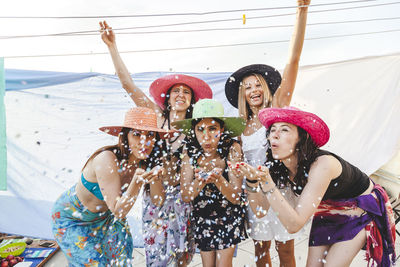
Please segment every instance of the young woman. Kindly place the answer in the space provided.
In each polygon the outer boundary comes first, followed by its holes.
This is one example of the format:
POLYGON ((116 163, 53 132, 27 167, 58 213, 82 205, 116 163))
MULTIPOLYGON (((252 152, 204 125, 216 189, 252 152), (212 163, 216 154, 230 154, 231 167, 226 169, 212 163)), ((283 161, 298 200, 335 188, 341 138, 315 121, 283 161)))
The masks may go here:
POLYGON ((74 186, 62 194, 55 204, 52 213, 53 223, 52 227, 55 239, 66 256, 70 266, 131 266, 133 246, 131 234, 125 217, 134 204, 139 191, 143 184, 147 184, 149 193, 155 205, 161 205, 165 197, 162 185, 162 172, 157 163, 161 153, 159 148, 153 149, 157 141, 161 138, 168 138, 173 132, 167 131, 157 127, 157 120, 155 112, 147 108, 133 108, 126 113, 124 122, 122 126, 112 126, 99 128, 104 132, 119 137, 118 144, 101 148, 92 154, 83 167, 80 179, 74 186))
POLYGON ((365 246, 367 254, 365 259, 371 260, 379 266, 390 266, 395 260, 395 230, 394 217, 387 194, 379 185, 372 182, 369 177, 357 168, 333 153, 319 149, 329 140, 329 130, 327 126, 317 115, 291 107, 287 108, 271 108, 263 109, 259 114, 260 121, 268 130, 268 137, 271 159, 268 163, 268 168, 264 166, 257 169, 246 164, 242 163, 239 170, 249 179, 253 179, 255 183, 247 185, 249 191, 256 191, 258 186, 265 199, 255 204, 266 209, 270 206, 288 231, 292 234, 300 230, 310 217, 314 215, 309 240, 309 249, 307 261, 307 266, 349 266, 357 253, 365 246), (299 195, 298 205, 294 207, 285 199, 277 188, 288 185, 299 195))
MULTIPOLYGON (((148 266, 165 266, 174 262, 181 266, 185 266, 189 263, 194 252, 194 244, 190 238, 188 223, 190 212, 190 205, 182 201, 180 194, 180 179, 179 172, 181 156, 186 137, 180 133, 167 140, 163 146, 164 163, 167 173, 163 182, 165 188, 166 198, 163 205, 159 207, 152 204, 148 195, 144 194, 143 213, 143 230, 146 255, 146 262, 148 266)), ((191 118, 194 103, 200 99, 207 98, 212 98, 211 88, 203 81, 195 77, 179 74, 168 75, 155 80, 151 85, 149 91, 155 102, 148 98, 144 92, 134 84, 133 80, 121 58, 117 48, 114 32, 105 21, 100 23, 102 39, 108 48, 117 74, 123 87, 137 106, 150 108, 156 112, 159 127, 166 129, 171 129, 171 122, 191 118)))
MULTIPOLYGON (((266 146, 260 145, 260 140, 265 140, 265 129, 261 124, 258 118, 258 113, 262 108, 269 107, 283 107, 289 105, 294 91, 298 70, 299 62, 304 40, 308 6, 311 0, 298 0, 297 18, 290 46, 289 54, 289 58, 284 70, 282 79, 279 72, 274 68, 270 66, 261 64, 257 64, 246 66, 233 73, 226 82, 225 89, 225 93, 227 98, 232 105, 238 109, 239 115, 246 120, 246 128, 241 137, 245 161, 253 166, 264 164, 266 159, 266 146)), ((294 245, 294 239, 297 235, 290 235, 280 223, 272 211, 267 211, 263 213, 256 211, 256 207, 253 202, 262 197, 260 192, 248 193, 249 206, 247 210, 248 214, 249 235, 253 239, 255 246, 256 265, 259 267, 271 266, 270 252, 271 240, 275 239, 275 243, 278 253, 281 265, 287 267, 295 266, 294 245)), ((281 188, 286 197, 294 206, 296 201, 296 196, 292 194, 288 188, 281 188)))
POLYGON ((242 159, 241 146, 231 138, 240 135, 244 128, 244 120, 240 118, 225 118, 222 104, 214 100, 204 99, 195 104, 193 118, 173 123, 178 129, 182 129, 184 133, 190 137, 188 141, 183 159, 181 184, 183 201, 193 203, 192 220, 196 245, 200 250, 203 266, 222 266, 227 267, 232 266, 232 262, 235 246, 245 238, 244 223, 245 213, 242 196, 242 177, 233 175, 228 168, 228 161, 237 162, 242 159))

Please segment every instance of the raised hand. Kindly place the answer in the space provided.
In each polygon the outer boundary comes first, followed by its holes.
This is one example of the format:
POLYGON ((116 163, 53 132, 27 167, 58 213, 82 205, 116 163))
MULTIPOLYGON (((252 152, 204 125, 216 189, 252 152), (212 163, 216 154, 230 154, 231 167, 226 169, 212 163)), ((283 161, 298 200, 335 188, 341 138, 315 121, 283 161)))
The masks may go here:
POLYGON ((298 0, 297 3, 298 1, 298 5, 299 7, 308 6, 310 5, 311 0, 298 0))
POLYGON ((107 23, 106 21, 102 21, 104 22, 99 22, 100 28, 101 37, 104 43, 108 46, 116 45, 115 44, 115 35, 112 29, 107 23))

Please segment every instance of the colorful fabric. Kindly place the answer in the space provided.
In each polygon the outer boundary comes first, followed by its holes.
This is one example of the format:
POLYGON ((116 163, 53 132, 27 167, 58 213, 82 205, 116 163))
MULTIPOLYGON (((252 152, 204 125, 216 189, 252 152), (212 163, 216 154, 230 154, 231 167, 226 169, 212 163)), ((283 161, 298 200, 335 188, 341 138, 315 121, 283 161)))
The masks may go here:
POLYGON ((339 242, 353 239, 362 229, 366 229, 367 236, 366 251, 366 259, 369 264, 372 260, 372 266, 385 267, 390 266, 395 263, 396 256, 394 247, 395 245, 395 225, 393 213, 389 199, 385 191, 380 185, 376 184, 371 194, 359 196, 355 198, 334 200, 326 200, 321 202, 316 213, 315 213, 311 229, 309 241, 309 246, 329 245, 339 242), (354 216, 345 215, 346 212, 350 212, 357 209, 358 207, 366 211, 359 216, 354 216))
POLYGON ((182 257, 183 253, 187 252, 187 262, 190 262, 194 253, 194 242, 191 231, 190 222, 190 217, 191 209, 190 204, 182 201, 180 190, 180 186, 166 188, 166 197, 162 206, 158 207, 152 203, 149 193, 145 191, 143 198, 143 233, 146 258, 146 265, 151 267, 172 266, 177 265, 177 260, 182 257))
POLYGON ((62 194, 53 206, 52 215, 52 230, 58 244, 68 260, 70 266, 131 266, 132 261, 133 243, 132 238, 128 224, 126 220, 116 219, 110 211, 94 213, 86 209, 76 195, 75 185, 62 194))

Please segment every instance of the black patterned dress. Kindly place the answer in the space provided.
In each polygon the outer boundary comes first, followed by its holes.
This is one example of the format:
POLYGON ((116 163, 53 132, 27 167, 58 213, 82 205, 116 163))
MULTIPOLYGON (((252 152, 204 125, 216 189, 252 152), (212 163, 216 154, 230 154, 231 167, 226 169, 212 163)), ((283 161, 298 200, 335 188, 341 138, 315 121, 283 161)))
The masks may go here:
MULTIPOLYGON (((228 248, 237 244, 246 238, 245 227, 245 209, 244 202, 242 198, 240 203, 236 205, 230 202, 218 189, 214 184, 207 184, 193 201, 192 221, 196 245, 202 251, 220 250, 228 248)), ((222 176, 229 182, 228 171, 226 167, 222 176)))

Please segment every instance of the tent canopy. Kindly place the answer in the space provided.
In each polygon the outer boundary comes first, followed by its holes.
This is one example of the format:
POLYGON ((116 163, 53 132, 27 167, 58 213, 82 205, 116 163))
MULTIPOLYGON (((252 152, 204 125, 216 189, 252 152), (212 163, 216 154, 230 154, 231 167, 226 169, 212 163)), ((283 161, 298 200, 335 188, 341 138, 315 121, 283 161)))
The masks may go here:
MULTIPOLYGON (((1 213, 0 222, 0 232, 12 233, 52 239, 50 214, 52 205, 58 196, 77 181, 82 167, 89 156, 99 147, 116 143, 116 139, 99 131, 98 127, 122 122, 125 111, 134 105, 132 101, 122 88, 116 76, 97 73, 64 73, 7 69, 5 73, 6 81, 5 106, 6 114, 7 176, 8 190, 0 192, 1 213)), ((338 154, 370 175, 392 158, 398 149, 400 132, 400 54, 395 54, 300 68, 292 105, 317 114, 326 121, 331 131, 331 139, 323 148, 338 154)), ((205 80, 213 89, 215 98, 224 103, 226 116, 237 116, 237 110, 230 105, 224 96, 224 83, 231 73, 185 73, 205 80)), ((141 202, 139 199, 128 216, 136 245, 141 246, 141 202)), ((138 73, 132 76, 136 84, 147 94, 150 83, 159 77, 172 73, 159 72, 138 73)))

